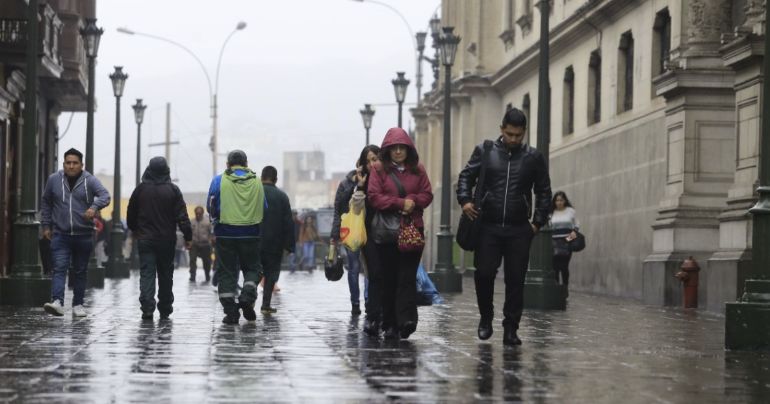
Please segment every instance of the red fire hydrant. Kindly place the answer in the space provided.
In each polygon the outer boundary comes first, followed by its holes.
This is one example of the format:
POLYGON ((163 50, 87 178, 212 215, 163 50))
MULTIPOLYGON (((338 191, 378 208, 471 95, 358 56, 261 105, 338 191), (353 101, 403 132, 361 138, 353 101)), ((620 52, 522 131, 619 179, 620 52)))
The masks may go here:
POLYGON ((674 275, 677 278, 682 282, 684 290, 683 297, 683 308, 698 308, 698 294, 699 274, 700 268, 692 256, 691 256, 684 261, 680 268, 680 271, 674 275))

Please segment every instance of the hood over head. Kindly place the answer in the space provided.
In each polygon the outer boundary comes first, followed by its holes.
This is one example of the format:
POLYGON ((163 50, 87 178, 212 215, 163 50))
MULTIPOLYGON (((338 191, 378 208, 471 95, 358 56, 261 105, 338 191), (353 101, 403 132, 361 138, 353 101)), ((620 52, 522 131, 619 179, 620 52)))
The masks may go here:
POLYGON ((142 177, 142 182, 153 184, 170 183, 171 181, 169 168, 165 158, 161 156, 158 156, 151 159, 142 177))
POLYGON ((405 130, 401 128, 395 127, 388 130, 381 145, 381 150, 391 146, 396 145, 404 145, 411 149, 416 150, 415 146, 413 142, 405 130))

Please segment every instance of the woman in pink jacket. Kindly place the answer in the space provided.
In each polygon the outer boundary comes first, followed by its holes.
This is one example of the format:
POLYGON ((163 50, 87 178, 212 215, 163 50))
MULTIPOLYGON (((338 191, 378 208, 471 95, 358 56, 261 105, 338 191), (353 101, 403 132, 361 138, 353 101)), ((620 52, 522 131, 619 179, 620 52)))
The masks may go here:
MULTIPOLYGON (((412 141, 402 128, 392 128, 387 132, 381 147, 380 162, 374 165, 375 170, 369 177, 368 197, 373 208, 386 214, 396 212, 412 222, 424 235, 423 210, 429 206, 433 199, 432 189, 424 167, 419 162, 419 156, 412 141), (396 182, 400 183, 403 188, 402 195, 396 182)), ((408 338, 416 329, 418 319, 416 299, 416 274, 423 250, 402 252, 395 241, 376 244, 381 263, 381 269, 383 273, 383 294, 382 298, 383 324, 386 339, 408 338)))

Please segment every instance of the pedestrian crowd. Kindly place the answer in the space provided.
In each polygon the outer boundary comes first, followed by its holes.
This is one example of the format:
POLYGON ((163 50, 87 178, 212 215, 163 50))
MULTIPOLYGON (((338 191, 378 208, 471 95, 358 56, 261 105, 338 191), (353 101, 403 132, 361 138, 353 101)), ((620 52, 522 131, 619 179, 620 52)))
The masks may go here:
MULTIPOLYGON (((127 211, 127 226, 138 246, 140 266, 140 307, 142 319, 152 319, 157 308, 160 318, 168 318, 173 311, 173 270, 178 243, 190 253, 190 281, 196 281, 197 259, 201 257, 206 283, 214 276, 225 324, 238 324, 242 315, 247 321, 256 321, 257 284, 264 284, 260 312, 266 316, 278 311, 271 303, 284 256, 288 254, 290 269, 315 267, 315 245, 321 239, 312 214, 299 220, 285 193, 277 187, 277 169, 266 165, 259 176, 249 166, 247 156, 241 149, 228 153, 225 170, 211 181, 205 207, 198 206, 191 221, 181 190, 172 182, 166 158, 152 157, 130 199, 127 211)), ((329 256, 325 258, 328 279, 340 279, 342 262, 346 263, 352 315, 361 315, 360 275, 364 275, 364 307, 366 314, 362 332, 377 338, 406 339, 418 329, 418 282, 430 282, 421 264, 425 242, 424 213, 433 201, 432 185, 413 141, 402 128, 390 128, 380 146, 366 145, 336 191, 329 256)), ((533 236, 550 222, 554 246, 554 270, 557 282, 568 285, 570 259, 576 243, 582 241, 575 210, 564 192, 552 194, 547 163, 542 153, 524 142, 528 120, 522 111, 514 108, 504 113, 499 135, 476 146, 457 180, 456 197, 463 211, 457 237, 461 247, 474 251, 474 279, 479 315, 478 337, 484 341, 492 336, 494 286, 501 265, 506 279, 503 312, 504 345, 521 345, 517 332, 522 314, 524 282, 533 236)), ((41 219, 43 240, 50 240, 53 279, 51 301, 44 305, 45 311, 57 316, 63 315, 65 280, 71 266, 74 283, 73 316, 87 316, 83 303, 88 260, 105 226, 97 213, 110 203, 110 195, 97 179, 83 169, 83 154, 73 148, 64 153, 63 170, 49 176, 42 199, 41 219)))

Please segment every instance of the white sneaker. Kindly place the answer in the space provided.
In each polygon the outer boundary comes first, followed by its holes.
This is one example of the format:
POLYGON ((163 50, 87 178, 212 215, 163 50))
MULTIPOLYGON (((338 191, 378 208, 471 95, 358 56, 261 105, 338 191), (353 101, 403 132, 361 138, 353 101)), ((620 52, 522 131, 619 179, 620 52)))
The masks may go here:
POLYGON ((83 305, 78 305, 73 307, 73 316, 76 317, 83 317, 87 316, 87 313, 83 305))
POLYGON ((63 316, 64 314, 64 309, 62 303, 57 300, 53 300, 55 301, 49 303, 45 303, 43 308, 46 312, 55 316, 63 316))

